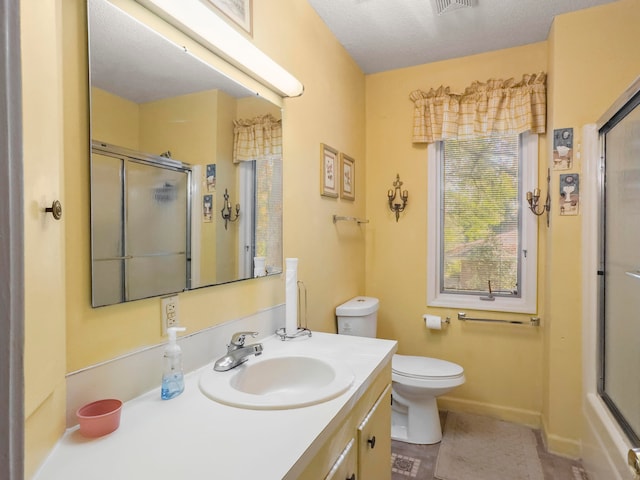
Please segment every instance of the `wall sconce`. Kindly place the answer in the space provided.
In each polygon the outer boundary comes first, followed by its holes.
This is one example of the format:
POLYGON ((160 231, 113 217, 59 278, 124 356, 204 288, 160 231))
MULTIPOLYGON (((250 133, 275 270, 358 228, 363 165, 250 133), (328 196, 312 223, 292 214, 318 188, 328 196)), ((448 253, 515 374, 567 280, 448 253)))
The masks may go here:
POLYGON ((404 211, 408 201, 408 190, 401 191, 401 187, 403 184, 399 177, 399 174, 397 174, 396 179, 393 183, 394 189, 388 190, 388 199, 389 207, 393 213, 394 211, 397 223, 399 219, 400 213, 404 211), (402 203, 395 203, 396 199, 402 200, 402 203))
POLYGON ((221 211, 222 217, 225 222, 225 231, 227 228, 228 222, 233 222, 237 220, 239 216, 240 207, 239 203, 235 205, 235 216, 232 216, 232 210, 231 205, 229 201, 229 196, 228 191, 225 187, 224 200, 223 207, 221 211))
POLYGON ((550 190, 550 169, 548 169, 547 182, 547 194, 546 199, 544 205, 540 205, 539 202, 541 192, 539 188, 535 188, 533 192, 529 191, 525 194, 529 205, 529 209, 537 216, 540 216, 546 212, 547 214, 547 228, 549 225, 549 214, 551 205, 550 190))

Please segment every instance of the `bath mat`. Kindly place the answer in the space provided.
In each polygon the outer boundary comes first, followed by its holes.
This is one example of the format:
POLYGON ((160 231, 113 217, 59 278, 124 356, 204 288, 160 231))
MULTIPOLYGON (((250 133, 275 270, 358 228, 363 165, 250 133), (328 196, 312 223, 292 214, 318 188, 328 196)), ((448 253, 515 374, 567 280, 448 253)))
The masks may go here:
POLYGON ((535 435, 531 429, 515 424, 477 415, 449 412, 447 416, 443 437, 436 462, 435 477, 441 480, 458 480, 462 479, 485 480, 507 479, 512 480, 545 480, 538 455, 535 435))
POLYGON ((405 476, 410 477, 416 477, 421 461, 422 460, 411 457, 394 453, 392 453, 392 459, 391 457, 392 467, 392 472, 405 476))

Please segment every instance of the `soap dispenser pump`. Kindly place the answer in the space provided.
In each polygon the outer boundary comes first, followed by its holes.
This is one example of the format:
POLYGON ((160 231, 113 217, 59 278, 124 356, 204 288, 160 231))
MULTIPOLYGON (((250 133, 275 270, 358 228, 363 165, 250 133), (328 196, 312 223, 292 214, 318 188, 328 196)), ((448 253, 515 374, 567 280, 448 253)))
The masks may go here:
POLYGON ((169 339, 164 352, 164 369, 162 378, 161 397, 164 400, 172 399, 180 394, 184 391, 184 377, 182 363, 182 354, 181 349, 177 344, 177 332, 187 330, 183 327, 169 327, 167 331, 169 339))

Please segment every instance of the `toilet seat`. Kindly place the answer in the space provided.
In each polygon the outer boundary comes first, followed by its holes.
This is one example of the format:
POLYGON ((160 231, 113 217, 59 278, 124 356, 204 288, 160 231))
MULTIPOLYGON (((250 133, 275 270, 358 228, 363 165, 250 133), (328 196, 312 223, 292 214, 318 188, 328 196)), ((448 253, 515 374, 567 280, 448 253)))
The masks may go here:
POLYGON ((440 388, 457 386, 465 383, 464 369, 460 366, 454 363, 439 359, 427 357, 401 355, 395 354, 392 359, 392 380, 408 386, 431 388, 440 388))
POLYGON ((396 374, 412 378, 421 379, 453 379, 458 378, 464 374, 463 368, 457 364, 443 360, 428 357, 403 355, 395 354, 392 359, 392 372, 396 374))

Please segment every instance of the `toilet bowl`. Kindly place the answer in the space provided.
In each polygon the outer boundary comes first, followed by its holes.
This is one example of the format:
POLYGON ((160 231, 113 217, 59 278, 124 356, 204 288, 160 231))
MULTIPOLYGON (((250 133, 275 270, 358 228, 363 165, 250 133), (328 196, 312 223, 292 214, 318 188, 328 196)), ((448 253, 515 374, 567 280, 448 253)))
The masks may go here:
POLYGON ((392 360, 392 439, 417 444, 431 444, 440 442, 442 435, 440 420, 437 406, 436 397, 445 394, 465 382, 464 369, 455 363, 428 357, 400 355, 396 354, 392 360))
MULTIPOLYGON (((465 382, 464 369, 455 363, 433 358, 395 354, 392 359, 392 439, 417 444, 431 444, 439 442, 443 436, 437 406, 436 397, 446 393, 465 382)), ((342 334, 372 337, 376 337, 377 311, 380 303, 376 298, 360 296, 350 300, 336 308, 338 333, 342 334)))

